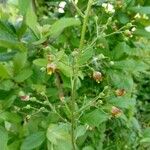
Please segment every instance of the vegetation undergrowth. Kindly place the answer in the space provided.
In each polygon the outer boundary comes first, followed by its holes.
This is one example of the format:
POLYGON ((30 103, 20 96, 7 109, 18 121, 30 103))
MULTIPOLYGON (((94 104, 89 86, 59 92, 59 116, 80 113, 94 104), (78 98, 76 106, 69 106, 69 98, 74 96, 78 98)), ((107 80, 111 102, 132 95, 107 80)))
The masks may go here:
POLYGON ((0 2, 0 150, 104 150, 149 150, 150 144, 149 92, 150 58, 150 2, 145 0, 66 0, 63 1, 57 0, 50 1, 46 0, 9 0, 0 2))

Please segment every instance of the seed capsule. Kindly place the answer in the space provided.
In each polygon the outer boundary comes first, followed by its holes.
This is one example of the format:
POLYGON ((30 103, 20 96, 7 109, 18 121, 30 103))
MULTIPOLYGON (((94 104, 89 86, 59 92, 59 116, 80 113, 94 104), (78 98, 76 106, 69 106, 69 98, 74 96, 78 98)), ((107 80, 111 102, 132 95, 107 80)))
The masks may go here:
POLYGON ((102 81, 102 76, 101 72, 97 71, 93 72, 93 78, 97 83, 101 83, 99 82, 102 81))

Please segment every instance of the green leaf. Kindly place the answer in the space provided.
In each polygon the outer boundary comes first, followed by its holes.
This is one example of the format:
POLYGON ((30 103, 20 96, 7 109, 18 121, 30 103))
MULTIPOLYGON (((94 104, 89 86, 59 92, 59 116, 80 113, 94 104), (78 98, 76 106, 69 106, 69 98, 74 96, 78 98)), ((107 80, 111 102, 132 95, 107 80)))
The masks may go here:
POLYGON ((0 150, 7 150, 8 134, 7 131, 2 127, 0 125, 0 150))
POLYGON ((118 12, 118 20, 121 22, 119 23, 125 24, 129 22, 130 20, 127 14, 125 13, 120 12, 119 14, 118 12))
POLYGON ((58 144, 54 146, 55 148, 55 150, 72 150, 72 147, 71 142, 66 141, 62 140, 59 140, 58 144))
POLYGON ((114 68, 122 70, 123 68, 124 70, 125 71, 133 74, 137 74, 139 72, 145 72, 148 68, 149 70, 149 66, 145 63, 139 60, 129 59, 124 59, 126 60, 119 61, 115 61, 115 64, 113 66, 114 68))
POLYGON ((16 53, 17 52, 2 52, 4 53, 0 53, 0 61, 8 61, 12 59, 16 53))
POLYGON ((125 43, 127 42, 120 42, 120 43, 116 45, 116 46, 111 53, 111 56, 113 60, 115 60, 122 59, 122 58, 126 56, 124 55, 131 51, 131 48, 125 43))
POLYGON ((58 62, 57 67, 66 77, 71 77, 72 75, 72 68, 66 64, 62 63, 63 62, 58 62))
POLYGON ((2 119, 2 120, 14 123, 20 123, 22 121, 20 116, 18 114, 11 112, 2 112, 0 115, 0 119, 2 119))
POLYGON ((85 123, 89 124, 89 125, 98 127, 100 124, 108 120, 109 119, 109 115, 105 113, 101 110, 99 109, 94 109, 96 110, 91 111, 93 112, 87 113, 82 117, 82 121, 85 123))
POLYGON ((0 87, 1 90, 9 91, 10 90, 14 87, 14 82, 13 82, 10 80, 5 80, 1 82, 0 87))
POLYGON ((8 108, 12 106, 17 96, 16 95, 12 95, 7 97, 6 97, 2 104, 2 106, 4 109, 8 108))
POLYGON ((49 125, 47 132, 47 137, 50 142, 56 145, 59 143, 59 140, 68 141, 69 143, 70 139, 70 136, 65 126, 63 125, 62 125, 53 124, 49 125))
POLYGON ((132 34, 139 36, 146 37, 144 38, 150 39, 150 33, 148 32, 144 29, 138 29, 132 34))
POLYGON ((44 141, 46 136, 45 137, 45 132, 40 131, 42 132, 37 132, 32 134, 27 137, 26 137, 21 146, 21 150, 31 150, 36 148, 40 146, 44 141))
POLYGON ((144 129, 143 134, 144 139, 145 137, 149 137, 150 139, 150 127, 148 127, 144 129))
POLYGON ((122 88, 128 91, 129 92, 131 92, 133 90, 134 86, 133 78, 127 71, 126 73, 121 71, 113 70, 109 68, 107 71, 107 75, 110 80, 110 81, 115 88, 117 89, 121 88, 122 90, 122 88))
POLYGON ((124 108, 128 109, 135 106, 136 104, 136 100, 134 98, 128 97, 115 97, 117 98, 113 98, 109 100, 108 101, 115 106, 119 107, 120 108, 124 108))
POLYGON ((10 78, 10 73, 8 69, 7 70, 7 66, 0 63, 0 78, 5 79, 10 78))
POLYGON ((31 1, 26 13, 26 23, 28 27, 29 25, 29 28, 33 31, 35 35, 39 38, 39 32, 37 27, 38 23, 37 21, 37 17, 35 13, 33 8, 32 1, 31 1))
POLYGON ((34 64, 41 67, 45 67, 48 63, 48 60, 43 58, 40 58, 35 60, 34 59, 33 64, 34 64))
POLYGON ((20 141, 18 140, 19 141, 15 140, 14 142, 9 145, 8 146, 8 150, 19 150, 20 146, 20 141))
POLYGON ((22 15, 25 15, 27 10, 28 9, 31 2, 31 0, 18 0, 19 4, 19 10, 22 15))
POLYGON ((75 135, 76 139, 81 136, 83 136, 86 132, 86 126, 85 125, 81 125, 77 127, 75 131, 75 135))
POLYGON ((146 14, 150 14, 150 6, 138 6, 134 7, 128 9, 130 10, 137 13, 146 14))
POLYGON ((95 51, 91 48, 88 49, 83 51, 83 53, 79 56, 78 63, 80 65, 86 64, 91 57, 93 56, 94 52, 95 51))
POLYGON ((90 146, 87 146, 82 149, 83 150, 94 150, 94 148, 90 146))
POLYGON ((20 72, 21 69, 25 66, 27 59, 27 53, 25 52, 18 52, 15 56, 13 61, 14 69, 15 74, 16 73, 20 72))
POLYGON ((146 138, 144 138, 140 140, 140 143, 150 143, 150 137, 146 138))
POLYGON ((51 27, 50 31, 46 36, 46 37, 49 36, 52 38, 55 38, 60 35, 65 28, 72 26, 77 26, 81 24, 80 21, 80 20, 73 18, 64 18, 60 19, 54 23, 51 27))
POLYGON ((11 27, 7 27, 7 25, 1 22, 0 23, 0 46, 3 47, 8 48, 15 49, 19 50, 24 51, 26 50, 25 45, 24 47, 23 43, 19 42, 17 38, 17 37, 10 28, 11 27))
POLYGON ((32 74, 33 73, 31 69, 25 69, 23 70, 18 74, 17 75, 14 79, 16 82, 22 82, 29 78, 32 74))

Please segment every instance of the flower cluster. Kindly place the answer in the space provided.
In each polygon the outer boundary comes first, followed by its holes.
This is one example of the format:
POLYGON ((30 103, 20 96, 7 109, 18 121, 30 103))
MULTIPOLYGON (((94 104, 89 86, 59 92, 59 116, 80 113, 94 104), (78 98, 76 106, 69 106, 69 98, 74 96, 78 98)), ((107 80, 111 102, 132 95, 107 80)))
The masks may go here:
POLYGON ((106 13, 110 13, 111 14, 115 12, 115 10, 113 5, 109 3, 103 3, 102 6, 105 10, 106 13))

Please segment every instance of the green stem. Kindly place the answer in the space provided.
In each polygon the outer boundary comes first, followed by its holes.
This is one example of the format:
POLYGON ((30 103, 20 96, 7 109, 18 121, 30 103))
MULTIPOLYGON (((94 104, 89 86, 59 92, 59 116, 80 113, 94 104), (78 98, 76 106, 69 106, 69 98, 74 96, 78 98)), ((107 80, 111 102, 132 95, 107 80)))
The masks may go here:
POLYGON ((75 0, 72 0, 72 3, 74 6, 79 15, 84 18, 84 14, 82 12, 77 6, 74 1, 75 0))
POLYGON ((90 10, 93 2, 93 0, 89 0, 88 3, 85 16, 83 23, 82 29, 80 42, 79 49, 81 51, 84 45, 85 36, 87 24, 88 19, 90 10))
POLYGON ((76 122, 75 121, 75 106, 76 92, 76 86, 77 80, 76 79, 77 75, 77 71, 75 65, 75 60, 73 60, 73 68, 72 66, 73 71, 72 82, 70 83, 72 83, 71 98, 71 137, 73 150, 76 150, 75 145, 75 138, 74 131, 76 122))
POLYGON ((73 150, 76 150, 76 146, 75 146, 76 144, 74 131, 76 126, 76 116, 75 112, 76 98, 76 91, 77 85, 78 71, 77 60, 78 56, 80 56, 80 53, 82 53, 82 49, 84 45, 85 35, 87 24, 88 19, 90 10, 93 2, 93 0, 89 0, 88 3, 85 16, 83 22, 82 30, 81 32, 81 36, 79 48, 78 55, 76 55, 73 56, 72 71, 73 74, 71 80, 72 87, 71 92, 71 134, 72 144, 73 150))

